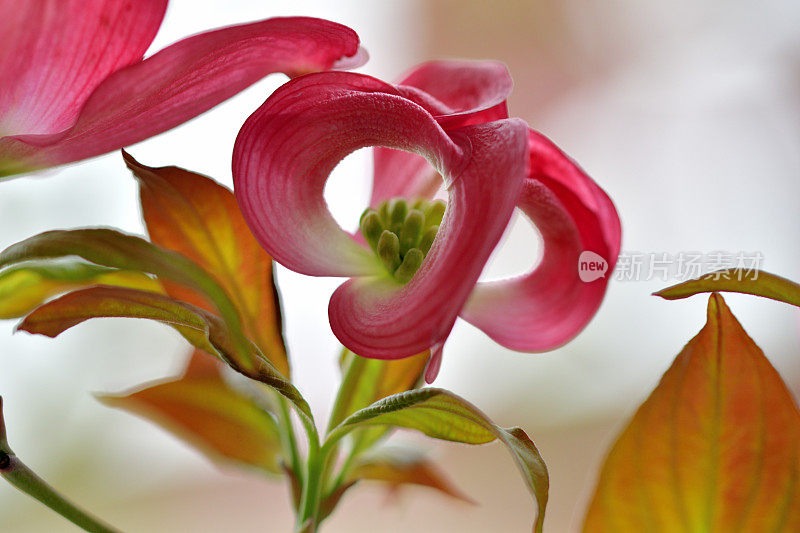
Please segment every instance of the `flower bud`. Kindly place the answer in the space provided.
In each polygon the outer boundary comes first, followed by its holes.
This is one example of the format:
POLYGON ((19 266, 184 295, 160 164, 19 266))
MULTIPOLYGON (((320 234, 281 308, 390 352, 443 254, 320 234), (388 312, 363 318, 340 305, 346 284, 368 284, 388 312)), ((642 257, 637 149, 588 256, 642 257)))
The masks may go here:
POLYGON ((398 235, 400 244, 400 253, 402 257, 411 249, 417 246, 422 235, 425 221, 424 213, 416 209, 412 209, 407 214, 403 225, 398 235))
POLYGON ((439 230, 439 225, 435 225, 428 228, 425 232, 422 237, 419 246, 419 248, 426 256, 429 251, 439 230))
POLYGON ((379 217, 382 224, 385 228, 388 228, 390 219, 389 212, 389 207, 388 202, 383 202, 380 206, 378 210, 379 217))
POLYGON ((385 229, 378 240, 376 253, 387 270, 392 273, 397 269, 400 264, 400 258, 399 251, 400 247, 397 235, 385 229))
POLYGON ((424 254, 418 248, 411 248, 405 255, 401 264, 394 273, 395 278, 401 283, 407 283, 415 274, 421 265, 424 259, 424 254))
POLYGON ((405 220, 408 209, 405 199, 399 198, 395 198, 390 201, 388 206, 389 216, 389 220, 388 229, 395 233, 399 233, 405 220))
POLYGON ((431 226, 436 225, 440 225, 446 208, 446 203, 441 200, 434 200, 428 204, 424 211, 426 223, 431 226))
POLYGON ((378 214, 375 210, 368 209, 362 216, 360 227, 363 236, 372 249, 372 250, 376 252, 379 239, 384 229, 383 225, 378 214))

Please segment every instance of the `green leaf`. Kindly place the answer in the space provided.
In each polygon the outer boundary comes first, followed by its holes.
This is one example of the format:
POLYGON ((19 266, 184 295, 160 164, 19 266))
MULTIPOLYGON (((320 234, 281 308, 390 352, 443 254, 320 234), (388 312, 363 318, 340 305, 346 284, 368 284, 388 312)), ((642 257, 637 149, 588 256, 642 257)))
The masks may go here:
POLYGON ((503 429, 494 424, 487 416, 467 401, 446 390, 435 388, 424 388, 390 396, 348 417, 330 433, 326 447, 354 429, 376 425, 393 426, 417 430, 433 438, 470 444, 483 444, 498 439, 506 445, 531 492, 536 498, 538 510, 533 530, 541 533, 548 495, 549 479, 545 464, 534 444, 521 428, 503 429))
POLYGON ((78 256, 97 265, 120 269, 145 272, 167 280, 183 284, 200 292, 212 302, 230 329, 236 350, 245 356, 249 353, 248 341, 243 333, 239 313, 219 283, 194 262, 179 253, 159 247, 141 238, 108 229, 81 229, 77 230, 60 230, 45 232, 10 246, 0 254, 0 269, 24 262, 45 259, 58 259, 73 256, 78 256))
POLYGON ((414 388, 419 385, 430 353, 428 351, 406 358, 394 360, 373 359, 361 357, 344 348, 342 357, 344 372, 343 380, 331 418, 330 426, 334 427, 351 414, 385 397, 414 388))
MULTIPOLYGON (((363 358, 344 348, 341 359, 344 375, 330 418, 329 431, 353 413, 385 397, 418 387, 421 383, 426 364, 430 355, 429 350, 407 358, 392 360, 386 360, 363 358)), ((353 453, 357 453, 371 446, 390 430, 385 427, 372 427, 356 431, 353 435, 353 453)))
POLYGON ((18 329, 51 337, 55 337, 64 331, 91 318, 106 317, 142 318, 158 321, 174 328, 196 347, 217 357, 245 376, 269 385, 293 402, 302 413, 311 420, 312 416, 308 404, 293 385, 276 371, 272 365, 263 357, 254 343, 248 341, 248 351, 245 362, 234 348, 233 334, 228 325, 221 318, 193 305, 160 294, 119 287, 98 286, 71 292, 41 306, 34 311, 21 322, 18 329))
POLYGON ((99 266, 79 260, 66 260, 58 263, 45 262, 39 263, 30 263, 15 267, 8 268, 0 272, 0 319, 8 319, 22 317, 53 296, 78 288, 94 285, 105 285, 122 286, 162 293, 161 285, 151 277, 139 272, 128 271, 99 266))
POLYGON ((229 387, 220 374, 218 363, 199 350, 195 350, 186 371, 180 378, 148 384, 134 391, 117 395, 97 395, 98 399, 104 404, 129 411, 149 419, 179 437, 194 445, 213 460, 224 459, 257 467, 272 473, 281 473, 280 461, 281 445, 279 430, 274 418, 247 396, 229 387))
POLYGON ((773 274, 755 269, 726 269, 710 273, 699 278, 687 281, 664 289, 653 294, 669 300, 685 298, 699 293, 712 292, 733 292, 756 295, 791 304, 800 307, 800 284, 791 281, 773 274))

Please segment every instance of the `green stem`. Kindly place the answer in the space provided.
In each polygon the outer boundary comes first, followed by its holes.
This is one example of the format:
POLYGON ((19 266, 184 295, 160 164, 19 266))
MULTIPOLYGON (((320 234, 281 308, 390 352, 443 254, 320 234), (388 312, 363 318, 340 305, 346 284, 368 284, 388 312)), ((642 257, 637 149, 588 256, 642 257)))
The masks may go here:
POLYGON ((2 397, 0 397, 0 473, 10 484, 39 501, 86 531, 97 533, 116 533, 117 530, 85 512, 66 499, 19 460, 8 445, 2 413, 2 397))
POLYGON ((324 467, 325 458, 320 455, 319 443, 318 442, 310 447, 307 459, 307 470, 297 518, 297 531, 304 533, 315 533, 317 525, 316 523, 318 512, 321 492, 322 474, 324 467))
POLYGON ((298 450, 294 428, 292 424, 290 412, 286 398, 278 394, 279 415, 280 423, 282 427, 281 435, 283 439, 284 452, 288 454, 290 465, 301 486, 303 482, 302 478, 303 474, 301 466, 301 462, 298 450))

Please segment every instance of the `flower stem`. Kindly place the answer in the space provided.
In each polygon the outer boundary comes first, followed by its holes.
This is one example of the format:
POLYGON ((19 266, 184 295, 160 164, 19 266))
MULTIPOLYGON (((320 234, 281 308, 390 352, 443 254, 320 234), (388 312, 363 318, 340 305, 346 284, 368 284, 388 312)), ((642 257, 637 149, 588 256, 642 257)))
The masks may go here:
POLYGON ((324 458, 319 455, 319 448, 313 451, 309 450, 307 473, 305 479, 299 512, 297 516, 297 529, 299 533, 315 533, 317 528, 317 518, 322 486, 322 473, 324 465, 324 458))
POLYGON ((97 533, 116 533, 117 530, 90 515, 67 500, 23 463, 19 459, 10 448, 7 442, 4 420, 2 414, 2 397, 0 397, 0 473, 10 484, 39 501, 86 531, 97 533))
POLYGON ((298 478, 298 482, 302 485, 302 481, 303 471, 301 467, 301 462, 298 450, 295 433, 287 401, 283 396, 278 395, 279 417, 282 428, 281 435, 283 439, 283 444, 285 451, 289 455, 290 465, 294 474, 298 478))

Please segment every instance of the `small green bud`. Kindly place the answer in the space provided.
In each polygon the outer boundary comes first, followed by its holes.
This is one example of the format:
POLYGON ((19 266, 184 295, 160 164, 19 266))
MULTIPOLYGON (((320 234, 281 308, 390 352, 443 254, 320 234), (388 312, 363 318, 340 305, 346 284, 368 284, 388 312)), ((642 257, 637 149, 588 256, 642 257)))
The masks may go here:
POLYGON ((378 240, 376 253, 387 270, 392 273, 397 269, 400 264, 400 259, 399 250, 400 248, 398 236, 389 230, 384 230, 378 240))
POLYGON ((434 200, 428 204, 424 211, 426 222, 429 226, 440 225, 444 215, 446 207, 446 203, 441 200, 434 200))
POLYGON ((377 251, 377 247, 379 239, 384 229, 383 225, 378 214, 375 210, 367 210, 361 220, 360 228, 363 236, 374 252, 377 251))
POLYGON ((401 264, 394 273, 395 278, 402 283, 407 283, 415 274, 421 265, 424 259, 424 254, 418 248, 411 248, 406 254, 401 264))
POLYGON ((367 207, 362 213, 362 214, 359 219, 359 228, 363 222, 364 218, 371 212, 375 212, 375 210, 369 207, 367 207))
POLYGON ((384 227, 387 228, 389 227, 390 216, 389 215, 389 206, 388 202, 383 202, 379 208, 378 213, 381 221, 384 227))
POLYGON ((416 247, 422 235, 425 221, 424 215, 420 210, 412 209, 407 214, 403 225, 399 233, 400 249, 401 256, 403 256, 411 249, 416 247))
POLYGON ((398 233, 402 227, 405 220, 408 209, 405 199, 399 198, 395 198, 390 201, 388 206, 389 216, 389 222, 388 229, 395 233, 398 233))
POLYGON ((410 210, 411 209, 423 210, 424 208, 427 204, 427 200, 423 198, 416 198, 412 203, 410 206, 410 210))
POLYGON ((429 251, 439 230, 439 225, 435 225, 428 228, 423 235, 420 242, 419 247, 422 252, 426 255, 429 251))

